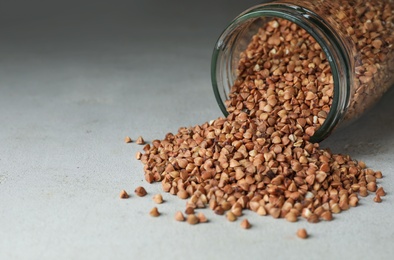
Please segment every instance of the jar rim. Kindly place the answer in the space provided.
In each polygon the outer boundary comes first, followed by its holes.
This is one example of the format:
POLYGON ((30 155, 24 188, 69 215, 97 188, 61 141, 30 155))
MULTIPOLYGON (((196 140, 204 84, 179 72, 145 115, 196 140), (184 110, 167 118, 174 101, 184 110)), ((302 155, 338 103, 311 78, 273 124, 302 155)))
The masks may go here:
POLYGON ((211 78, 213 90, 217 101, 222 112, 227 116, 228 114, 223 98, 224 93, 219 93, 226 90, 220 89, 218 83, 218 76, 223 76, 218 74, 220 63, 220 59, 223 59, 223 52, 227 46, 227 42, 230 36, 237 32, 236 29, 241 25, 259 18, 280 18, 288 20, 296 24, 302 28, 313 37, 320 46, 326 56, 330 66, 333 77, 334 85, 334 90, 332 103, 330 106, 330 110, 325 121, 312 137, 310 141, 315 142, 320 142, 330 135, 341 119, 345 111, 350 98, 350 60, 344 44, 337 33, 315 13, 304 7, 286 3, 264 3, 248 9, 236 17, 223 32, 217 40, 212 56, 211 69, 211 78))

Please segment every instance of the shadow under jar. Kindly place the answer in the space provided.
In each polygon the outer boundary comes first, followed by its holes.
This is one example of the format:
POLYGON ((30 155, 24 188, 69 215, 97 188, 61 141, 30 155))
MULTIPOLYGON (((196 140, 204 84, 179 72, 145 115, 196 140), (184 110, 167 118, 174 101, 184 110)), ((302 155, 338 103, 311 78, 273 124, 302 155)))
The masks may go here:
POLYGON ((246 111, 251 118, 266 120, 275 114, 275 119, 284 123, 291 121, 310 135, 312 142, 320 142, 330 135, 333 130, 350 122, 357 118, 379 100, 382 96, 394 83, 393 22, 394 1, 388 0, 310 0, 275 1, 255 6, 247 10, 234 19, 218 39, 213 53, 211 72, 213 89, 219 106, 226 116, 235 111, 246 111))

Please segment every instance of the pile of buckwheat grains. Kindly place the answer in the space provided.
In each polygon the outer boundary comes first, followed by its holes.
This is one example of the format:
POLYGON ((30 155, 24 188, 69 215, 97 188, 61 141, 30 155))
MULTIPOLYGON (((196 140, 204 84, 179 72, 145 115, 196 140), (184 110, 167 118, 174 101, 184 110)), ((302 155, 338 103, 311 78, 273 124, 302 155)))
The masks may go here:
MULTIPOLYGON (((333 79, 328 61, 316 40, 295 24, 283 19, 271 19, 252 39, 246 50, 242 53, 237 71, 238 77, 226 102, 228 116, 191 127, 181 127, 176 134, 168 133, 163 140, 155 140, 144 146, 143 153, 138 152, 136 156, 144 165, 145 178, 148 183, 161 182, 163 190, 186 200, 186 211, 194 216, 194 209, 209 207, 218 215, 225 215, 229 221, 234 221, 241 215, 243 210, 251 210, 260 215, 270 215, 274 218, 284 218, 290 222, 296 222, 301 216, 311 223, 333 220, 333 215, 358 205, 359 196, 364 197, 376 191, 375 202, 381 202, 385 193, 382 187, 378 187, 377 180, 383 177, 381 172, 367 168, 364 162, 354 160, 348 155, 334 154, 328 149, 321 149, 318 143, 311 143, 309 139, 323 123, 330 109, 333 95, 333 79)), ((359 87, 356 91, 362 96, 376 91, 374 75, 380 79, 387 70, 387 46, 392 43, 391 33, 385 32, 391 28, 388 20, 392 10, 378 2, 374 7, 366 2, 364 12, 341 9, 335 17, 344 23, 344 31, 354 27, 354 35, 361 58, 358 70, 359 87), (376 33, 387 38, 377 38, 376 33), (374 29, 369 34, 363 32, 374 29)), ((353 100, 351 109, 362 112, 357 106, 362 100, 353 100)), ((182 213, 177 211, 176 220, 184 221, 182 213)), ((198 223, 198 218, 194 217, 192 224, 198 223)))

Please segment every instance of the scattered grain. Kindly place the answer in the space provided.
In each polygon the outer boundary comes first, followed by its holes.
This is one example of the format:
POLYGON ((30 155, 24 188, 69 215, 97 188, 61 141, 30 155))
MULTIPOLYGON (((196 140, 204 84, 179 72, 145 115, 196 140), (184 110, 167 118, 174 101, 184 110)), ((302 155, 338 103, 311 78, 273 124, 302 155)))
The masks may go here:
POLYGON ((157 207, 153 207, 149 213, 152 217, 156 217, 160 216, 160 214, 157 207))
POLYGON ((183 199, 187 199, 189 196, 188 192, 184 190, 179 190, 176 195, 180 198, 183 199))
POLYGON ((264 207, 262 206, 260 206, 257 211, 257 214, 261 216, 263 216, 267 215, 267 213, 264 207))
POLYGON ((234 215, 238 217, 242 216, 243 212, 242 214, 242 208, 240 207, 234 207, 236 208, 232 208, 231 211, 234 215))
POLYGON ((214 213, 218 215, 223 215, 224 213, 224 211, 222 207, 221 206, 217 206, 214 210, 214 213))
POLYGON ((185 221, 185 218, 182 212, 181 211, 177 211, 175 214, 175 220, 178 221, 182 222, 185 221))
POLYGON ((383 188, 384 187, 379 187, 376 191, 376 195, 379 195, 381 197, 386 195, 386 193, 383 188))
POLYGON ((307 219, 308 222, 311 223, 318 223, 319 221, 319 216, 316 214, 312 213, 307 219))
POLYGON ((153 201, 157 204, 162 204, 163 202, 163 198, 161 194, 157 194, 153 196, 153 201))
POLYGON ((377 187, 376 182, 369 182, 367 185, 367 190, 371 192, 375 192, 377 189, 377 187))
POLYGON ((285 219, 290 222, 295 222, 299 219, 297 219, 297 216, 294 212, 290 212, 286 214, 285 219))
POLYGON ((204 223, 208 222, 208 220, 205 215, 201 212, 200 211, 197 215, 198 220, 199 218, 199 223, 204 223))
POLYGON ((142 154, 140 151, 137 151, 135 157, 137 160, 141 160, 142 154))
POLYGON ((380 196, 378 195, 376 195, 373 200, 374 200, 374 202, 378 203, 382 202, 382 200, 380 196))
POLYGON ((145 142, 142 136, 139 136, 136 141, 136 144, 140 145, 144 145, 145 143, 145 142))
POLYGON ((138 186, 135 190, 135 194, 140 197, 145 197, 143 196, 147 195, 147 193, 144 187, 140 186, 138 186))
POLYGON ((357 206, 359 201, 358 197, 354 196, 352 197, 350 197, 349 200, 349 205, 353 207, 356 207, 357 206))
POLYGON ((189 206, 187 208, 186 206, 185 213, 185 214, 190 215, 195 213, 195 211, 193 207, 189 206))
POLYGON ((226 218, 231 222, 233 222, 237 220, 237 216, 236 216, 230 211, 229 210, 226 214, 226 218))
POLYGON ((377 171, 376 173, 375 171, 375 176, 377 179, 381 179, 383 176, 381 171, 377 171))
POLYGON ((302 239, 306 239, 308 237, 308 233, 307 233, 306 229, 302 228, 300 229, 298 229, 297 233, 296 233, 298 237, 302 239))
POLYGON ((242 220, 241 224, 240 224, 243 229, 250 229, 251 227, 251 225, 247 219, 243 219, 245 220, 242 220))
POLYGON ((196 215, 192 214, 190 215, 188 215, 187 218, 187 222, 192 225, 198 224, 199 223, 199 219, 196 215))
POLYGON ((321 214, 321 218, 326 221, 331 221, 333 218, 332 213, 330 211, 326 211, 321 214))
POLYGON ((368 192, 367 187, 363 186, 361 187, 360 187, 359 191, 359 195, 363 197, 364 197, 368 196, 368 192))
POLYGON ((126 199, 130 197, 129 196, 128 194, 125 190, 121 190, 119 197, 122 199, 126 199))

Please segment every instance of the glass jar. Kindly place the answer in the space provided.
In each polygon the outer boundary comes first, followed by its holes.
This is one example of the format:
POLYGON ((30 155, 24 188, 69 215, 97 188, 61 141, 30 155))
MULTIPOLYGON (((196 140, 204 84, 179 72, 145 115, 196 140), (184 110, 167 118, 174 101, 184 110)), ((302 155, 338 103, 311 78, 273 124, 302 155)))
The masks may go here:
POLYGON ((392 50, 394 39, 393 21, 394 1, 390 0, 290 0, 280 0, 257 5, 247 10, 235 18, 220 36, 215 46, 212 59, 211 73, 213 89, 218 103, 224 114, 229 115, 225 103, 239 75, 239 64, 242 54, 246 50, 254 35, 270 21, 277 18, 287 20, 305 30, 320 46, 322 51, 327 59, 332 73, 333 93, 329 111, 324 121, 310 139, 314 142, 319 142, 325 139, 333 130, 350 122, 357 118, 378 101, 394 82, 394 54, 392 50))

